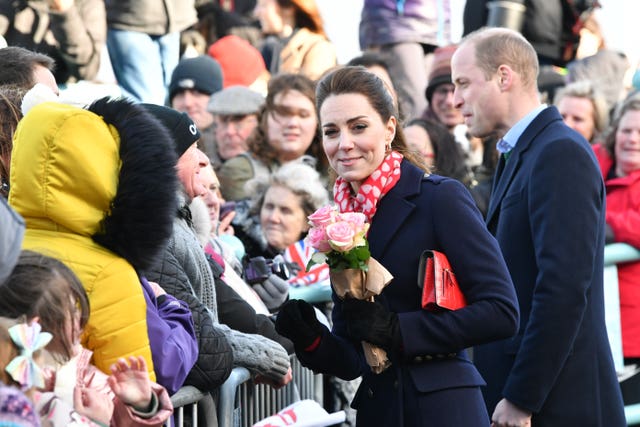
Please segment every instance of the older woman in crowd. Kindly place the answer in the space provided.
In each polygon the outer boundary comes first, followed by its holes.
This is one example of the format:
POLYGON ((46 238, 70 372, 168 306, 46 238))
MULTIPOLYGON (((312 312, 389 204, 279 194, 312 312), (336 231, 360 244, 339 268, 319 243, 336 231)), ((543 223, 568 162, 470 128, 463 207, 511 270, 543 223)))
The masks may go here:
POLYGON ((567 125, 582 135, 588 141, 593 144, 598 136, 605 130, 608 123, 608 110, 606 100, 592 82, 587 80, 583 80, 570 83, 557 92, 554 102, 567 125))
POLYGON ((263 195, 258 202, 259 222, 264 239, 260 247, 253 247, 249 255, 270 258, 282 255, 291 271, 289 283, 294 286, 305 286, 315 284, 328 285, 328 270, 326 264, 316 265, 307 272, 306 267, 314 251, 304 240, 309 229, 307 217, 316 210, 329 202, 328 193, 317 171, 307 165, 300 163, 289 163, 278 170, 265 182, 253 182, 249 185, 259 194, 263 195))
MULTIPOLYGON (((593 146, 606 184, 606 235, 607 243, 622 242, 640 248, 640 97, 634 96, 624 102, 615 117, 611 127, 602 144, 593 146)), ((635 261, 618 265, 618 273, 623 351, 626 364, 640 364, 640 262, 635 261)))

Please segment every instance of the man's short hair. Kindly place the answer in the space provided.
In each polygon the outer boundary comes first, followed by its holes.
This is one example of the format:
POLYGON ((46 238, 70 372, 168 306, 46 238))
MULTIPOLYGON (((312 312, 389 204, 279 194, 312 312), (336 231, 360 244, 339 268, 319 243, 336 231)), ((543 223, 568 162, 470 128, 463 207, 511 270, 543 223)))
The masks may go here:
POLYGON ((537 87, 537 78, 539 71, 538 57, 532 45, 518 32, 505 28, 491 27, 484 27, 469 34, 462 40, 461 44, 471 43, 475 49, 475 58, 477 66, 481 68, 486 78, 490 79, 497 71, 500 65, 508 65, 520 76, 525 87, 537 87))
POLYGON ((0 49, 0 85, 10 85, 20 87, 28 90, 35 85, 34 70, 38 64, 52 71, 55 69, 55 61, 47 55, 16 46, 10 46, 0 49))

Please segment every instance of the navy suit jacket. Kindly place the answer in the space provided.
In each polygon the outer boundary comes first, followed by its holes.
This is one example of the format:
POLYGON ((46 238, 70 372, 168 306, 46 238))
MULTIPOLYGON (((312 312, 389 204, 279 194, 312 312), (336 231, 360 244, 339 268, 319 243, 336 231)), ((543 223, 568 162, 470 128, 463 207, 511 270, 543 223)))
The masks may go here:
POLYGON ((333 326, 331 334, 327 329, 316 351, 297 353, 303 364, 317 371, 348 379, 364 376, 352 406, 358 410, 358 426, 410 426, 428 424, 432 426, 471 425, 488 425, 488 416, 478 387, 485 383, 463 350, 480 343, 512 336, 517 329, 518 315, 515 292, 496 241, 489 232, 469 193, 458 181, 433 175, 426 177, 422 171, 405 160, 402 164, 401 179, 381 200, 368 235, 372 256, 388 269, 394 278, 377 299, 391 311, 398 314, 402 338, 403 354, 390 354, 393 365, 380 375, 373 374, 365 363, 360 344, 348 341, 341 301, 334 295, 333 326), (418 286, 418 266, 421 252, 428 249, 439 250, 447 255, 469 305, 455 312, 431 313, 420 308, 421 290, 418 286), (459 398, 443 394, 452 390, 476 393, 478 402, 474 404, 473 397, 466 396, 459 398), (428 356, 426 362, 415 363, 416 356, 428 356))
POLYGON ((507 161, 500 158, 486 220, 489 229, 497 238, 510 271, 518 295, 521 317, 519 333, 514 338, 477 347, 474 352, 474 360, 487 383, 485 398, 490 414, 502 397, 521 407, 533 411, 533 426, 625 426, 623 406, 605 328, 603 292, 603 276, 605 189, 593 152, 586 140, 565 125, 555 106, 542 111, 524 131, 507 161))

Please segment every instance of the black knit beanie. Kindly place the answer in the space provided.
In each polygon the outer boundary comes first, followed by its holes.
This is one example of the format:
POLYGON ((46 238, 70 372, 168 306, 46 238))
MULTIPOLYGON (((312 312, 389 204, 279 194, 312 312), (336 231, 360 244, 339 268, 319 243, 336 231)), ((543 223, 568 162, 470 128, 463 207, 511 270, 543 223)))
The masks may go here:
POLYGON ((175 68, 172 74, 169 86, 169 101, 172 101, 176 94, 182 90, 192 89, 210 95, 221 90, 223 86, 223 73, 220 64, 214 59, 205 54, 197 57, 182 59, 175 68))
POLYGON ((140 104, 165 126, 170 133, 174 144, 174 148, 178 158, 194 143, 199 140, 201 135, 195 124, 186 113, 177 111, 171 108, 154 104, 146 104, 140 104))

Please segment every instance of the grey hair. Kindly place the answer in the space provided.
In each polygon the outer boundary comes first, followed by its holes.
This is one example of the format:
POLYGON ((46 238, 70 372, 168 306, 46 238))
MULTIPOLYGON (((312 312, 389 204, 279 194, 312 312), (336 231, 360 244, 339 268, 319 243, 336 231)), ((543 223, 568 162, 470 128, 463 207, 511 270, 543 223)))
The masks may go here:
POLYGON ((246 188, 249 193, 259 196, 254 206, 259 210, 264 200, 264 196, 268 188, 275 185, 283 187, 288 189, 295 194, 300 197, 303 210, 304 210, 306 215, 310 215, 316 210, 329 203, 329 194, 319 173, 312 167, 300 161, 294 161, 285 164, 272 173, 268 180, 251 180, 246 184, 246 188))

